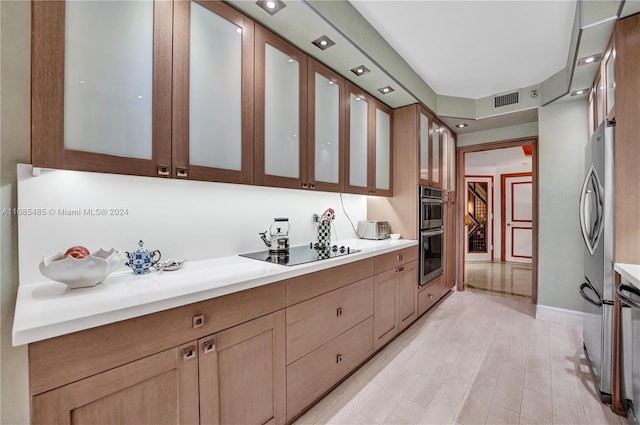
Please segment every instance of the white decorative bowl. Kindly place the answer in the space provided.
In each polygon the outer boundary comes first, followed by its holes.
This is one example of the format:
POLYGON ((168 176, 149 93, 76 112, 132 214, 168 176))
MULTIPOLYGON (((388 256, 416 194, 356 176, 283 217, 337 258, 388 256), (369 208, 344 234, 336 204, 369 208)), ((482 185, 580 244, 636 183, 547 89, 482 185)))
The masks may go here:
POLYGON ((401 234, 390 234, 390 238, 393 240, 397 240, 400 239, 401 234))
POLYGON ((65 257, 62 252, 49 256, 44 256, 39 266, 42 274, 49 279, 66 284, 70 288, 90 287, 102 282, 110 274, 124 265, 126 260, 125 255, 119 250, 113 248, 109 250, 100 249, 89 256, 81 259, 77 259, 71 256, 65 257))

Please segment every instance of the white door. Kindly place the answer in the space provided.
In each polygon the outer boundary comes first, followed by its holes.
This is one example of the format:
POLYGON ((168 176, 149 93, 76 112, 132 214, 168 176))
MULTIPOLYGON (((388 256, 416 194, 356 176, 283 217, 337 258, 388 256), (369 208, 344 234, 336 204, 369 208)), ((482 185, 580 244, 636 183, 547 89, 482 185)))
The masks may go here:
POLYGON ((532 177, 530 173, 525 175, 504 175, 504 186, 505 192, 503 197, 505 216, 504 238, 505 244, 505 261, 512 262, 531 263, 532 259, 532 220, 533 216, 532 211, 532 199, 533 195, 532 186, 532 177))
POLYGON ((465 261, 492 261, 493 237, 493 177, 489 176, 467 176, 465 179, 465 203, 466 207, 465 216, 465 261))

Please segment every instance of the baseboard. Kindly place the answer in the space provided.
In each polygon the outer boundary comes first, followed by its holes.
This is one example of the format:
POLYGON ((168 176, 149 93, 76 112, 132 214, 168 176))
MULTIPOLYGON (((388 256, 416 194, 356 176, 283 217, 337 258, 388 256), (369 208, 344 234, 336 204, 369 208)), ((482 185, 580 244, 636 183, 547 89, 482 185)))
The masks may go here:
POLYGON ((564 324, 571 326, 582 326, 583 320, 583 313, 580 311, 571 310, 554 307, 543 305, 537 305, 536 310, 536 319, 541 320, 564 324))

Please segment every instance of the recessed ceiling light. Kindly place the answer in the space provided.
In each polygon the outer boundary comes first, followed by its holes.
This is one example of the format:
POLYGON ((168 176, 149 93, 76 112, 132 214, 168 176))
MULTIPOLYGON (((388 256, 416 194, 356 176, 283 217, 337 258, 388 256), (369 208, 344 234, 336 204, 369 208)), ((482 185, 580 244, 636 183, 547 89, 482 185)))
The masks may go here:
POLYGON ((275 14, 287 6, 285 3, 279 0, 259 0, 255 3, 264 10, 271 15, 275 14))
POLYGON ((390 86, 386 86, 384 87, 376 89, 383 94, 387 94, 392 92, 395 90, 390 86))
POLYGON ((468 124, 466 123, 460 123, 455 125, 457 129, 458 128, 464 128, 468 126, 468 124))
POLYGON ((578 59, 578 66, 580 66, 597 63, 601 61, 603 54, 599 53, 599 54, 592 55, 578 59))
POLYGON ((314 45, 322 50, 325 50, 334 45, 335 45, 335 42, 325 35, 323 35, 312 42, 314 45))
POLYGON ((589 89, 579 89, 581 90, 576 90, 571 92, 570 96, 575 96, 584 95, 588 93, 589 91, 589 89))
POLYGON ((355 75, 360 76, 370 72, 370 70, 363 65, 361 65, 351 69, 351 73, 352 71, 355 75))

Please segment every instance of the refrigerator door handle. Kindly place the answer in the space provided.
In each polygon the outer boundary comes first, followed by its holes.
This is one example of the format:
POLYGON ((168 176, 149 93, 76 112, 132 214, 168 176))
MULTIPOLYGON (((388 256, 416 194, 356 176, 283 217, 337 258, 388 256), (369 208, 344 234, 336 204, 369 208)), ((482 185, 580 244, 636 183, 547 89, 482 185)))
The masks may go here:
POLYGON ((585 282, 580 285, 579 292, 582 297, 588 302, 598 307, 602 307, 602 300, 598 293, 597 292, 588 282, 585 282), (598 298, 598 300, 597 301, 588 296, 584 291, 585 288, 589 288, 598 298))
POLYGON ((640 302, 635 300, 624 294, 624 291, 628 292, 636 296, 640 297, 640 290, 633 286, 622 283, 616 287, 616 292, 622 303, 636 310, 640 310, 640 302))
POLYGON ((580 198, 579 214, 581 231, 584 241, 591 255, 595 252, 597 246, 599 241, 602 228, 603 209, 602 204, 602 186, 599 178, 594 166, 592 165, 586 174, 581 191, 580 198), (595 213, 595 220, 591 216, 595 213))

